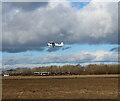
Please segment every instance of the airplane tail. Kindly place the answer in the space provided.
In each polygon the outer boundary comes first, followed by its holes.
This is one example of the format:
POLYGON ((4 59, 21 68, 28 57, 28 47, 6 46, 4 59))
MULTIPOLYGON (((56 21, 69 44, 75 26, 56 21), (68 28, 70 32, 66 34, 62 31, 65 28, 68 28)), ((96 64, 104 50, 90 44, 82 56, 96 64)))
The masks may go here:
POLYGON ((63 42, 61 42, 62 47, 63 46, 63 42))

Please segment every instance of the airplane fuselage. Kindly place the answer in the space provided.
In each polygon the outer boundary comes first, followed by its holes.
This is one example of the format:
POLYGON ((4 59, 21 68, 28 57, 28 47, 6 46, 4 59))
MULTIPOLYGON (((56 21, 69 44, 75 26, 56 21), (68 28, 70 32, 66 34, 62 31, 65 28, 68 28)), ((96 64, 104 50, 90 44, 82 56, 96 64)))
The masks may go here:
POLYGON ((60 44, 52 42, 51 42, 47 44, 49 47, 62 47, 63 46, 63 42, 60 43, 60 44))

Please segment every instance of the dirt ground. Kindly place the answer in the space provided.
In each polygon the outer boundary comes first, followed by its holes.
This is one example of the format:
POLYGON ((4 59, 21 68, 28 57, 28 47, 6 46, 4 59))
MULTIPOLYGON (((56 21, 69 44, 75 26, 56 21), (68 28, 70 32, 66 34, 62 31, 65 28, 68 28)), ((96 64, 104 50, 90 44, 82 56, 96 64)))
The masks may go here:
MULTIPOLYGON (((117 99, 118 97, 118 78, 85 78, 86 77, 82 78, 66 79, 31 79, 33 80, 26 79, 22 79, 22 80, 18 79, 16 80, 8 79, 3 78, 2 83, 2 95, 3 99, 117 99)), ((13 78, 11 77, 6 77, 9 78, 13 78)))
POLYGON ((115 75, 111 74, 112 75, 108 74, 110 75, 65 75, 51 76, 6 76, 4 77, 3 75, 2 79, 29 79, 38 78, 36 79, 41 78, 85 78, 98 77, 119 77, 120 75, 114 74, 115 75))

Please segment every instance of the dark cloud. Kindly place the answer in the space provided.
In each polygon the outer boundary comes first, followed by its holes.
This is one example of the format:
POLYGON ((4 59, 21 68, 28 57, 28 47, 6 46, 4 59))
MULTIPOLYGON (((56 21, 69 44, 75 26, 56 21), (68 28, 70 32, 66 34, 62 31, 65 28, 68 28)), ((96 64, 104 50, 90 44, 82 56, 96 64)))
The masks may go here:
POLYGON ((34 51, 42 51, 46 48, 38 47, 2 47, 2 51, 4 52, 15 53, 20 52, 24 52, 29 50, 34 51))
POLYGON ((3 2, 2 6, 3 12, 4 13, 10 11, 14 9, 20 9, 24 11, 31 11, 36 9, 40 7, 43 7, 47 6, 48 2, 3 2))
POLYGON ((54 52, 60 50, 66 50, 71 48, 72 47, 68 47, 64 46, 65 47, 56 47, 52 48, 54 47, 50 47, 46 50, 49 52, 54 52))
POLYGON ((112 51, 116 52, 120 51, 120 47, 116 47, 109 50, 112 51))
POLYGON ((50 47, 46 50, 49 52, 52 52, 57 51, 61 49, 61 47, 56 47, 52 48, 54 47, 50 47))

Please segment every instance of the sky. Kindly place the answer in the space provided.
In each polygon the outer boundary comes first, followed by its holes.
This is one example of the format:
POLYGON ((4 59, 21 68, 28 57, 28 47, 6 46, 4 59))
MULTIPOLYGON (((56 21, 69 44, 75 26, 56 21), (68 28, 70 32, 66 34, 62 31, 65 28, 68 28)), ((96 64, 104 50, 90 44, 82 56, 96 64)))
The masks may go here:
POLYGON ((47 65, 54 65, 73 64, 77 63, 83 64, 81 63, 87 64, 96 62, 109 63, 118 62, 118 2, 102 2, 98 3, 91 0, 90 2, 46 2, 3 2, 2 5, 2 51, 1 49, 2 55, 2 63, 4 68, 19 67, 33 67, 47 65), (64 42, 64 46, 62 47, 49 48, 46 43, 50 41, 59 42, 64 42))

